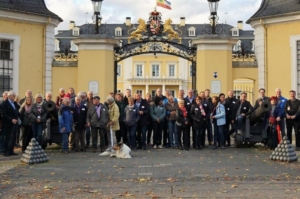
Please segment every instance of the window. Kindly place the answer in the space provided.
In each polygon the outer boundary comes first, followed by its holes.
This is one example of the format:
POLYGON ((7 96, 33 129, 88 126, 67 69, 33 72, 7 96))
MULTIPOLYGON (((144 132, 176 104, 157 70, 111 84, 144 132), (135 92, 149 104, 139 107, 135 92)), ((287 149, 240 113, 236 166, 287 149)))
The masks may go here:
POLYGON ((143 96, 143 91, 141 90, 136 90, 136 93, 139 93, 142 98, 143 96))
POLYGON ((232 30, 232 36, 239 36, 239 30, 236 28, 232 30))
POLYGON ((71 49, 69 50, 74 51, 78 51, 78 46, 76 44, 75 45, 73 41, 70 42, 71 46, 71 49))
POLYGON ((122 36, 121 31, 122 30, 116 30, 115 32, 115 36, 122 36))
POLYGON ((121 65, 118 64, 117 67, 117 77, 121 77, 122 76, 121 71, 121 65))
POLYGON ((12 90, 13 72, 13 63, 12 50, 13 52, 12 45, 13 47, 12 43, 14 42, 7 40, 0 40, 0 91, 1 95, 4 91, 7 91, 12 90))
POLYGON ((169 65, 169 77, 175 77, 175 65, 169 65))
POLYGON ((156 65, 152 65, 152 77, 159 77, 160 73, 159 75, 159 65, 155 64, 156 65))
POLYGON ((175 90, 169 90, 170 94, 174 97, 175 97, 175 90))
POLYGON ((189 36, 195 36, 195 30, 189 30, 189 36))
POLYGON ((151 94, 153 98, 156 94, 156 90, 152 90, 151 93, 151 94))
POLYGON ((78 36, 79 35, 79 31, 78 30, 74 30, 74 36, 78 36))
POLYGON ((139 77, 143 77, 143 65, 136 65, 136 76, 139 77))

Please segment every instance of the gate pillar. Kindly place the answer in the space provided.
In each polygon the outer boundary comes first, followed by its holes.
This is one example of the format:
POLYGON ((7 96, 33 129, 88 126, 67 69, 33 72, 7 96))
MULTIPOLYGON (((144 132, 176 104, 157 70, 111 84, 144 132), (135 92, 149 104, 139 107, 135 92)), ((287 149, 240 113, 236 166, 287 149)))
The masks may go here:
POLYGON ((81 35, 80 37, 74 40, 74 42, 78 47, 78 87, 77 87, 79 91, 86 91, 90 90, 94 92, 94 95, 100 96, 102 104, 106 99, 106 98, 110 92, 114 92, 114 77, 115 73, 114 60, 114 46, 118 45, 119 40, 113 39, 108 37, 104 35, 81 35))
POLYGON ((212 94, 218 94, 223 93, 227 94, 228 89, 233 89, 232 68, 232 53, 233 45, 237 43, 237 39, 232 39, 231 37, 222 35, 200 35, 197 39, 193 40, 193 44, 197 46, 197 56, 196 75, 197 83, 196 88, 198 92, 203 91, 208 88, 210 89, 212 94))

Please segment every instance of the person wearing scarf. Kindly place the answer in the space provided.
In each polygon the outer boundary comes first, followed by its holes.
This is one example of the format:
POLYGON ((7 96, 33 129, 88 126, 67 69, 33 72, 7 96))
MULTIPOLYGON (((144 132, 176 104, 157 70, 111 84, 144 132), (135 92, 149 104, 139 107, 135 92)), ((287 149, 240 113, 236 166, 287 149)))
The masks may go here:
POLYGON ((27 97, 22 104, 19 111, 20 113, 20 118, 22 122, 22 133, 23 131, 22 140, 22 152, 24 153, 29 143, 32 138, 32 132, 30 118, 30 111, 33 104, 33 97, 27 97))
POLYGON ((47 116, 47 112, 44 107, 43 104, 43 98, 41 94, 37 94, 35 97, 35 104, 34 102, 30 110, 30 120, 33 134, 33 138, 34 138, 39 142, 40 146, 42 142, 42 135, 43 127, 46 122, 47 116))
POLYGON ((178 104, 179 106, 177 110, 176 111, 176 125, 178 137, 178 141, 179 149, 182 150, 185 148, 185 150, 189 150, 188 142, 189 136, 188 127, 189 119, 187 109, 185 108, 185 104, 184 100, 179 100, 178 104), (182 136, 183 138, 183 146, 182 143, 182 136))
POLYGON ((69 149, 68 145, 69 145, 68 141, 69 135, 72 131, 73 121, 73 117, 71 112, 70 103, 70 99, 68 98, 64 98, 62 102, 61 109, 60 107, 59 114, 59 126, 60 132, 62 135, 62 153, 68 154, 69 153, 69 149))
POLYGON ((224 127, 226 123, 226 117, 225 108, 220 102, 219 97, 215 96, 212 99, 213 109, 211 115, 211 119, 214 126, 214 144, 213 149, 217 149, 218 145, 218 143, 220 143, 222 149, 225 149, 224 129, 224 127))
POLYGON ((202 142, 203 144, 202 138, 202 134, 204 129, 204 125, 206 120, 207 114, 202 103, 202 101, 201 97, 198 96, 195 98, 196 104, 193 104, 191 110, 190 115, 191 113, 191 117, 193 120, 193 127, 195 134, 195 143, 196 149, 202 149, 202 142))

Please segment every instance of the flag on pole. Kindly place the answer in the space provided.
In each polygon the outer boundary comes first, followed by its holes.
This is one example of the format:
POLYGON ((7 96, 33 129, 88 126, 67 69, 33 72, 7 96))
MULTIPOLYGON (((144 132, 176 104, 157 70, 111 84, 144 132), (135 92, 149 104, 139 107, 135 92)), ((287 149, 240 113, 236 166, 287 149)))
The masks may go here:
POLYGON ((157 6, 158 6, 171 10, 172 9, 171 6, 171 2, 168 0, 157 0, 157 6))

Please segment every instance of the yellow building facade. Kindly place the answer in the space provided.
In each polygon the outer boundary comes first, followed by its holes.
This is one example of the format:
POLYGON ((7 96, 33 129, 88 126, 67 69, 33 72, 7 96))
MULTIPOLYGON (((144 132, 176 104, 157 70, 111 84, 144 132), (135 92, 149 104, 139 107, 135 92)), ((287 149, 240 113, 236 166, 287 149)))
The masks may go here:
POLYGON ((47 91, 52 89, 52 62, 54 54, 54 28, 63 20, 47 9, 43 1, 37 0, 35 5, 30 4, 31 2, 24 3, 20 1, 9 2, 0 6, 0 78, 0 92, 7 90, 14 90, 17 94, 24 95, 25 91, 29 89, 33 91, 33 93, 41 93, 43 94, 47 91))
POLYGON ((300 72, 300 6, 298 1, 290 0, 283 1, 277 0, 263 0, 261 6, 255 14, 247 21, 255 30, 255 50, 258 63, 258 83, 259 87, 266 88, 267 94, 270 96, 275 94, 275 88, 281 88, 283 96, 288 97, 290 90, 295 90, 300 98, 300 78, 299 80, 300 72))

